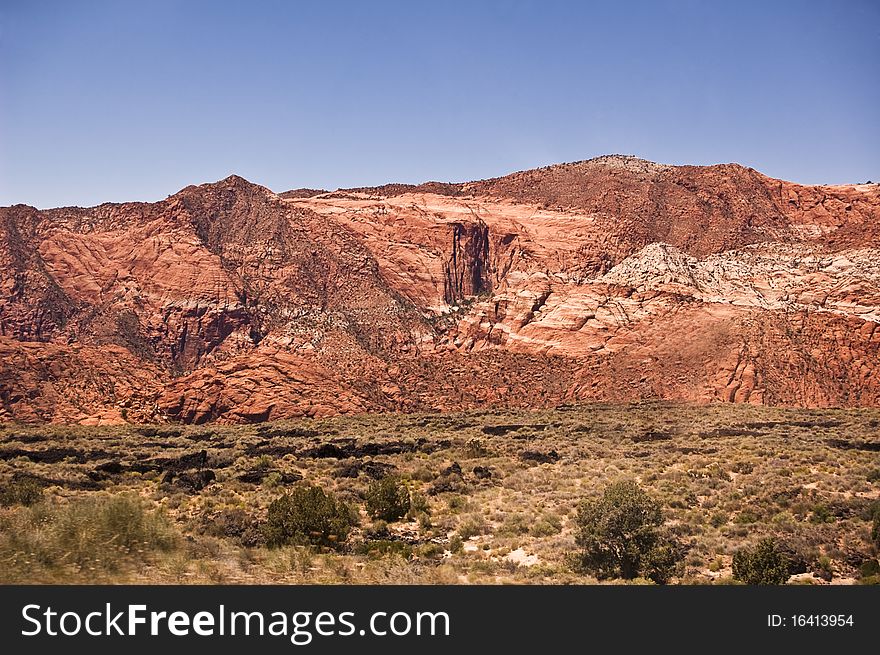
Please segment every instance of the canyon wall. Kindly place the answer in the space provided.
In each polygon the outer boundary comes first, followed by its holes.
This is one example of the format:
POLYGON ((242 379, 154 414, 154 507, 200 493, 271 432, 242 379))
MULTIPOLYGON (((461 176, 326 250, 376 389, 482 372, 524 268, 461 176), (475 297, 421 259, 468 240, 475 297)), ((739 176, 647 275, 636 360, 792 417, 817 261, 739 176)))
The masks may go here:
POLYGON ((665 399, 693 402, 745 402, 805 406, 880 405, 880 185, 805 186, 773 179, 738 165, 672 167, 628 157, 610 156, 465 184, 434 183, 326 191, 302 189, 278 194, 234 176, 213 184, 187 187, 164 201, 39 210, 20 205, 0 210, 0 420, 108 423, 127 421, 240 422, 370 411, 426 411, 498 406, 533 407, 572 402, 665 399))

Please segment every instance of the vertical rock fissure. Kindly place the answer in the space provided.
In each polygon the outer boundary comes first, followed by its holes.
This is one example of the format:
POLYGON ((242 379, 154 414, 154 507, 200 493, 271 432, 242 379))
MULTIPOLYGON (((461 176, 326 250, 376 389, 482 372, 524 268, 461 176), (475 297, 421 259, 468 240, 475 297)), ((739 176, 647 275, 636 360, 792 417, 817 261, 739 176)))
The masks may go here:
POLYGON ((489 242, 488 227, 481 221, 471 224, 453 223, 452 228, 452 239, 450 255, 444 263, 444 301, 451 306, 458 304, 467 297, 477 295, 491 291, 489 256, 489 242))

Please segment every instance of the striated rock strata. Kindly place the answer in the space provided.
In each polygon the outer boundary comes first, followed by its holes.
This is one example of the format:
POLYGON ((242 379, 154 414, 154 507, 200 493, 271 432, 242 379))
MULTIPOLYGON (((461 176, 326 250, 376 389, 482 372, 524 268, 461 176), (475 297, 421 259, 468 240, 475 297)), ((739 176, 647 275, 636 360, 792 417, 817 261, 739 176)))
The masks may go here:
POLYGON ((738 165, 672 167, 628 157, 611 156, 462 184, 391 185, 331 192, 304 189, 278 194, 234 176, 213 184, 188 187, 163 201, 41 211, 20 205, 0 210, 0 420, 100 423, 128 421, 240 422, 370 411, 407 411, 495 406, 531 407, 592 400, 623 401, 658 398, 697 402, 743 402, 808 406, 880 405, 880 185, 807 187, 772 179, 738 165))

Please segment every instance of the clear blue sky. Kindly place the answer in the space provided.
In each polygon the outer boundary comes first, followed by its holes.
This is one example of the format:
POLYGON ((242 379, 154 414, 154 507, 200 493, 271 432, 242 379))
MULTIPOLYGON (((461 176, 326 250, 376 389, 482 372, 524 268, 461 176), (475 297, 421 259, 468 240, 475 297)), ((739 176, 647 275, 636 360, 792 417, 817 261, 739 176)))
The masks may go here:
POLYGON ((301 186, 333 188, 393 181, 466 180, 609 153, 625 153, 667 163, 741 162, 773 176, 806 183, 838 183, 880 179, 880 1, 784 1, 529 2, 301 2, 69 1, 0 0, 0 206, 22 202, 42 207, 160 199, 189 184, 217 180, 234 172, 278 191, 301 186))

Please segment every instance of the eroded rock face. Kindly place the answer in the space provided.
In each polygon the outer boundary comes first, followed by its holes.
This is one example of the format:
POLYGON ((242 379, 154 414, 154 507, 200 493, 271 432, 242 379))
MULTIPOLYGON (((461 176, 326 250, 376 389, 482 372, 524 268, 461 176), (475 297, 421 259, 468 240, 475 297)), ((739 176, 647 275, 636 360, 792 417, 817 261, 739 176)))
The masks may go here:
POLYGON ((778 181, 737 165, 674 168, 628 157, 611 156, 464 184, 401 185, 336 191, 302 190, 279 195, 234 176, 214 184, 188 187, 164 201, 42 211, 23 206, 0 208, 0 420, 101 422, 164 420, 239 422, 356 412, 455 409, 493 405, 528 407, 588 400, 630 401, 646 398, 804 405, 874 405, 880 403, 880 186, 806 187, 778 181))

